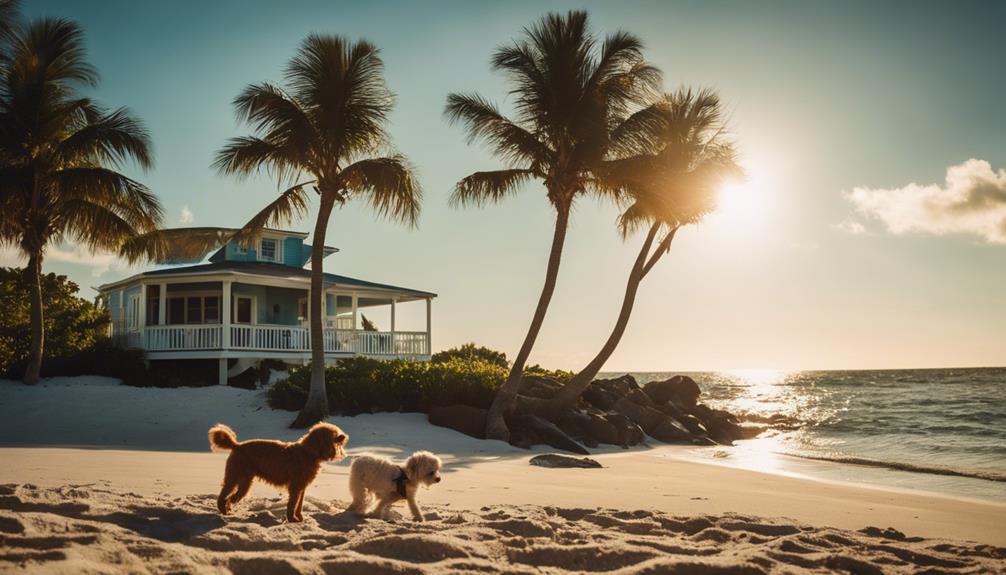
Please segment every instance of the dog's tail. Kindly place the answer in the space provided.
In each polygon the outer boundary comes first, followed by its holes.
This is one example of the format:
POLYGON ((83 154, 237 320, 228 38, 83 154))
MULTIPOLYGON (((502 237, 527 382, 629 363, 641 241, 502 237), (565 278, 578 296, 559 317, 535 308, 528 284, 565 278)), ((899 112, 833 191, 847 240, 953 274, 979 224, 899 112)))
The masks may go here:
POLYGON ((223 424, 218 424, 210 428, 208 435, 211 449, 215 451, 225 451, 234 449, 238 444, 236 435, 232 429, 223 424))

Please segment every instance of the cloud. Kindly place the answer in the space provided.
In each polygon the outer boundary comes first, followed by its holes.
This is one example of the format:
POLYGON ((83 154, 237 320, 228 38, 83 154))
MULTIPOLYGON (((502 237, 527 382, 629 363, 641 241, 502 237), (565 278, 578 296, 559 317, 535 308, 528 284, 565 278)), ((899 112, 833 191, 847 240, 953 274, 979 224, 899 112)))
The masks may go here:
POLYGON ((950 234, 974 234, 989 243, 1006 244, 1006 170, 994 170, 988 161, 970 159, 960 164, 948 167, 944 184, 923 185, 912 183, 899 188, 886 189, 858 187, 845 194, 846 199, 853 203, 859 213, 882 221, 891 233, 898 234, 917 232, 939 235, 950 234))
POLYGON ((67 249, 56 246, 52 246, 46 250, 45 257, 46 261, 54 261, 86 266, 91 268, 91 276, 99 277, 112 269, 125 269, 128 265, 113 253, 95 253, 80 245, 67 249))
POLYGON ((179 223, 186 224, 194 222, 194 213, 190 210, 188 205, 184 205, 182 208, 179 223))
MULTIPOLYGON (((91 277, 99 277, 111 270, 126 270, 137 266, 131 266, 114 254, 101 252, 96 253, 83 246, 66 247, 62 246, 49 246, 45 252, 45 258, 43 262, 43 270, 47 273, 52 270, 48 269, 47 265, 54 262, 66 263, 90 267, 91 277)), ((22 267, 26 265, 27 260, 20 251, 14 248, 7 247, 0 250, 0 266, 11 267, 22 267)))
POLYGON ((852 235, 866 235, 869 233, 863 224, 857 221, 851 219, 847 219, 833 226, 834 228, 842 232, 852 235))

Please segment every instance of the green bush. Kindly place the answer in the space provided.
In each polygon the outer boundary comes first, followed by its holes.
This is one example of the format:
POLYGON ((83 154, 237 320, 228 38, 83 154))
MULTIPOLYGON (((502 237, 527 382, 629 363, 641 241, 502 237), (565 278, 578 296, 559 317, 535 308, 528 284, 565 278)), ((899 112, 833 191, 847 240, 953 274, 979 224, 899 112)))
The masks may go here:
MULTIPOLYGON (((142 350, 124 349, 114 346, 108 339, 100 340, 90 347, 64 356, 44 358, 41 369, 41 377, 97 375, 121 379, 126 385, 141 386, 149 385, 151 379, 142 350)), ((10 367, 11 371, 21 375, 26 365, 26 360, 22 360, 10 367)))
MULTIPOLYGON (((383 361, 365 358, 354 358, 340 361, 338 365, 326 369, 326 384, 330 409, 333 413, 352 414, 386 411, 428 412, 433 407, 457 404, 463 404, 485 408, 490 405, 495 392, 506 380, 507 369, 487 361, 451 359, 437 363, 405 360, 383 361)), ((270 405, 275 408, 298 411, 305 404, 310 378, 310 366, 294 369, 288 379, 274 384, 268 391, 270 405)))
MULTIPOLYGON (((45 332, 43 359, 62 371, 62 364, 70 362, 72 357, 82 354, 76 361, 85 362, 106 352, 109 346, 103 343, 109 321, 108 313, 88 300, 78 297, 79 287, 65 276, 50 273, 42 275, 42 295, 45 306, 44 324, 45 332), (94 347, 94 352, 90 354, 84 352, 94 347)), ((31 341, 29 298, 32 282, 22 269, 12 268, 0 268, 0 374, 5 377, 20 378, 26 365, 31 341)))
POLYGON ((467 361, 480 360, 506 369, 510 366, 505 353, 482 346, 478 346, 474 343, 469 342, 461 346, 441 351, 432 355, 432 362, 437 363, 447 362, 452 359, 459 359, 467 361))

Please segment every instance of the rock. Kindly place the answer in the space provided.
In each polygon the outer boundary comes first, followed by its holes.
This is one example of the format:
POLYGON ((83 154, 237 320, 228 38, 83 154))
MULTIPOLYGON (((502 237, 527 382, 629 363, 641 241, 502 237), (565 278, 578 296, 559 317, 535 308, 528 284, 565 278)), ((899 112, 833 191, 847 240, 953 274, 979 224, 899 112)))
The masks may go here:
POLYGON ((640 405, 627 398, 622 398, 613 406, 613 410, 624 415, 637 424, 648 434, 668 416, 660 411, 651 407, 640 405))
POLYGON ((593 381, 582 394, 582 398, 593 406, 603 410, 610 410, 615 403, 633 390, 640 389, 634 378, 630 375, 625 375, 620 377, 611 379, 598 379, 593 381))
POLYGON ((639 405, 656 408, 657 404, 641 389, 632 389, 623 397, 639 405))
POLYGON ((743 438, 743 432, 737 424, 729 418, 719 413, 715 413, 711 418, 705 421, 705 425, 708 430, 709 437, 718 443, 725 445, 732 445, 734 440, 743 438))
POLYGON ((587 419, 586 426, 586 434, 596 442, 615 445, 623 445, 622 440, 623 438, 615 424, 610 421, 606 416, 599 412, 586 412, 587 419))
POLYGON ((662 404, 672 401, 686 410, 695 406, 701 392, 696 382, 688 376, 678 375, 666 380, 649 382, 645 385, 643 390, 655 404, 662 404))
POLYGON ((645 439, 645 433, 638 425, 623 414, 615 413, 604 414, 604 418, 613 425, 618 433, 618 444, 625 448, 643 443, 645 439))
POLYGON ((523 395, 541 399, 551 399, 563 385, 555 379, 543 376, 533 375, 526 375, 522 377, 522 381, 519 393, 523 395))
POLYGON ((538 416, 525 414, 513 416, 509 422, 511 430, 517 430, 523 432, 530 432, 536 435, 539 443, 543 443, 559 449, 585 455, 590 454, 587 450, 554 424, 538 416))
POLYGON ((610 390, 595 386, 591 384, 580 397, 593 407, 603 410, 609 410, 622 396, 615 393, 610 390))
POLYGON ((456 404, 448 406, 432 408, 428 415, 428 420, 431 424, 456 430, 472 437, 485 440, 485 430, 487 414, 487 410, 461 404, 456 404))
POLYGON ((595 460, 585 457, 575 457, 559 454, 543 454, 532 457, 528 462, 532 465, 553 468, 602 468, 601 464, 595 460))
POLYGON ((665 416, 665 419, 652 430, 647 433, 659 441, 670 443, 692 442, 692 433, 679 422, 669 416, 665 416))

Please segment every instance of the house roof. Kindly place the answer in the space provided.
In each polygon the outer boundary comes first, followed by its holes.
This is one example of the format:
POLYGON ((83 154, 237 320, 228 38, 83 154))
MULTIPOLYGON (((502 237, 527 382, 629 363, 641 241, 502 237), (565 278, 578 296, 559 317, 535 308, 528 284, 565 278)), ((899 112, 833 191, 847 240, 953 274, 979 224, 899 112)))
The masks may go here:
MULTIPOLYGON (((128 283, 140 278, 197 275, 209 275, 229 272, 280 278, 311 279, 311 270, 304 268, 297 268, 281 264, 265 262, 252 262, 222 261, 210 263, 148 271, 130 277, 120 281, 99 286, 98 290, 103 291, 119 284, 128 283)), ((435 293, 392 285, 373 282, 336 274, 324 273, 325 283, 333 285, 393 291, 421 298, 436 297, 435 293)))

